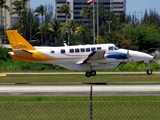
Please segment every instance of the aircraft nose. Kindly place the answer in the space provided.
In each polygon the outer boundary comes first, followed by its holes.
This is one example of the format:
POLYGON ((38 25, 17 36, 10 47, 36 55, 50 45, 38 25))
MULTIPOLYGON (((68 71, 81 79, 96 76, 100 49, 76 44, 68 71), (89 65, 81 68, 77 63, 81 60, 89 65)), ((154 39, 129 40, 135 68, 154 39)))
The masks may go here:
POLYGON ((153 59, 153 56, 152 56, 148 54, 144 53, 144 58, 145 60, 149 60, 149 61, 153 59))
POLYGON ((150 55, 146 53, 136 51, 132 51, 131 54, 132 57, 130 58, 134 60, 132 61, 148 61, 153 60, 153 56, 150 55))

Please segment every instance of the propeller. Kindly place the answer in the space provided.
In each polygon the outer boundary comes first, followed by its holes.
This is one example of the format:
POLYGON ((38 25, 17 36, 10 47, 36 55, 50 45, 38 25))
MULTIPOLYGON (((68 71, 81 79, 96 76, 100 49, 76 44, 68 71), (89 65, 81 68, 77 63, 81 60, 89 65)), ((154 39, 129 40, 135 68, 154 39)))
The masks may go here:
POLYGON ((129 63, 129 59, 131 56, 129 54, 129 48, 127 51, 127 54, 121 54, 121 56, 123 59, 123 60, 127 59, 127 63, 129 63))
POLYGON ((127 51, 127 65, 129 62, 129 56, 130 58, 129 52, 129 48, 127 51))
POLYGON ((150 62, 159 60, 159 58, 160 58, 158 53, 153 53, 152 57, 153 55, 153 59, 151 60, 150 61, 150 62))

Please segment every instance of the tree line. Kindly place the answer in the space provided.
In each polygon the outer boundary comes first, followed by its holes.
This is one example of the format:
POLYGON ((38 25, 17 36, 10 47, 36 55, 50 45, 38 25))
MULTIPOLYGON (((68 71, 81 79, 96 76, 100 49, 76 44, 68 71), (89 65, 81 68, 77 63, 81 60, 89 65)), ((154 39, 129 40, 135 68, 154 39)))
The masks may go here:
MULTIPOLYGON (((93 23, 93 13, 92 8, 89 4, 88 7, 83 8, 79 14, 83 18, 88 19, 88 26, 85 25, 82 20, 77 21, 68 19, 72 11, 70 9, 68 5, 63 5, 59 8, 60 14, 64 14, 66 17, 65 24, 56 19, 54 11, 55 7, 53 4, 43 5, 38 6, 35 10, 26 8, 25 4, 29 0, 20 0, 14 1, 12 9, 8 8, 5 3, 5 0, 1 0, 0 5, 1 10, 4 9, 8 10, 12 14, 18 14, 18 23, 14 25, 8 29, 17 29, 23 36, 26 39, 33 45, 50 46, 58 46, 63 45, 64 41, 69 45, 86 44, 93 44, 93 31, 92 27, 93 23)), ((96 44, 107 43, 113 43, 122 48, 132 49, 141 51, 149 53, 157 50, 160 46, 160 15, 154 10, 150 9, 149 11, 145 9, 145 14, 139 19, 135 14, 127 15, 123 13, 118 17, 112 12, 106 10, 103 4, 99 3, 99 32, 95 39, 96 44), (109 28, 107 21, 112 21, 109 28), (109 31, 110 28, 110 33, 109 31)), ((1 34, 4 32, 2 31, 6 29, 4 26, 0 26, 1 34)), ((97 22, 94 23, 97 24, 97 22)), ((7 42, 7 37, 6 40, 7 42)))

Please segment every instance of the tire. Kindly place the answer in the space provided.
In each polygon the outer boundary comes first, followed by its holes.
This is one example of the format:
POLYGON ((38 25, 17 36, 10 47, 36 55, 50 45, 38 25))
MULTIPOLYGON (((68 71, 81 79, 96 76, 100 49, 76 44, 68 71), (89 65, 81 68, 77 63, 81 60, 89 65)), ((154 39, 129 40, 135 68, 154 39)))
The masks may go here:
POLYGON ((94 76, 96 75, 96 71, 95 70, 91 70, 91 75, 94 76))
POLYGON ((85 75, 87 76, 85 77, 91 77, 91 72, 87 71, 85 75))
POLYGON ((152 71, 153 70, 149 69, 146 71, 148 75, 152 75, 152 71))

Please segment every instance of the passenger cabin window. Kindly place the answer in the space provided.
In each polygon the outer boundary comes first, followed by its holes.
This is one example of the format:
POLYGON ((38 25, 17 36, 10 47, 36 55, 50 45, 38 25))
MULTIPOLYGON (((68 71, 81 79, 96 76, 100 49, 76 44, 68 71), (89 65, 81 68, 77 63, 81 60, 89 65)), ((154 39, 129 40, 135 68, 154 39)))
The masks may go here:
POLYGON ((84 48, 80 48, 81 53, 82 52, 85 52, 85 49, 84 48))
POLYGON ((74 53, 74 49, 70 49, 70 53, 74 53))
POLYGON ((101 47, 97 47, 97 50, 101 50, 101 47))
POLYGON ((90 48, 86 48, 86 52, 90 52, 90 48))
POLYGON ((63 49, 62 48, 61 53, 65 53, 65 49, 63 49))
POLYGON ((91 51, 95 51, 96 49, 97 48, 93 47, 92 46, 91 51))
POLYGON ((52 54, 56 52, 52 50, 52 51, 49 52, 52 53, 52 54))
POLYGON ((76 53, 79 52, 79 48, 76 48, 75 51, 76 53))

